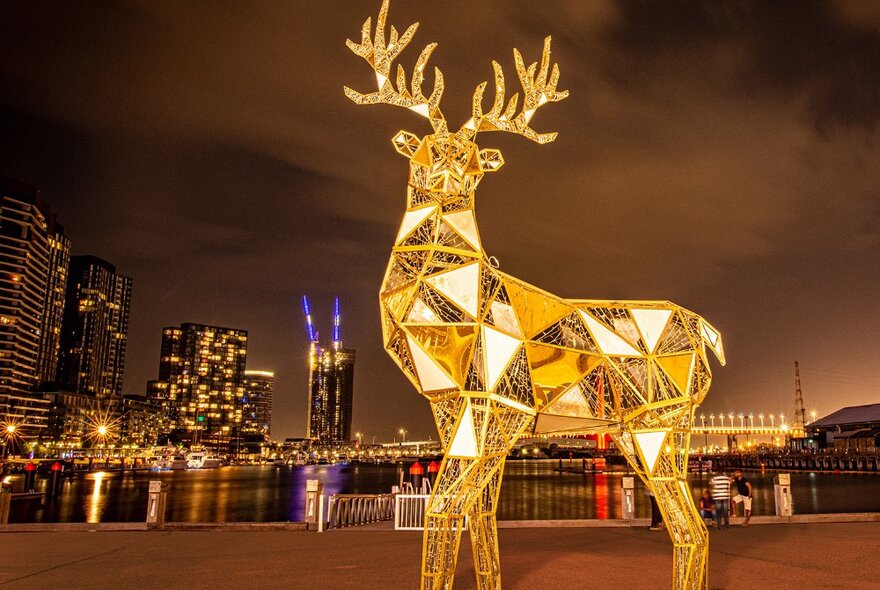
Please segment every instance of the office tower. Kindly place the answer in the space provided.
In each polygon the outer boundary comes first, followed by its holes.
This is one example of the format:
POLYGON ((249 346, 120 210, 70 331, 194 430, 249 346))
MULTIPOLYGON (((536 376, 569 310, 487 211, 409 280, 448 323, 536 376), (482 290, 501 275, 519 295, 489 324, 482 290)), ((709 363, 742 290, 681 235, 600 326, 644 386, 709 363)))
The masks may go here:
POLYGON ((58 381, 71 391, 92 395, 99 399, 114 403, 121 402, 121 397, 132 287, 132 278, 119 275, 111 263, 93 256, 73 256, 70 260, 66 294, 66 302, 61 333, 61 348, 58 381))
POLYGON ((266 438, 271 434, 271 424, 272 404, 274 385, 274 373, 269 371, 245 370, 245 395, 242 401, 243 411, 242 434, 261 435, 266 438))
POLYGON ((159 379, 148 383, 148 398, 162 408, 163 432, 170 441, 226 448, 239 435, 242 422, 242 399, 245 392, 244 381, 247 347, 247 331, 190 323, 185 323, 178 327, 163 328, 159 374, 159 379))
POLYGON ((0 175, 0 424, 15 427, 16 437, 29 438, 37 436, 46 429, 48 401, 34 391, 42 379, 53 376, 53 367, 57 361, 61 293, 57 289, 63 285, 70 245, 48 204, 43 200, 36 188, 0 175))
POLYGON ((323 347, 320 343, 312 322, 311 313, 307 298, 303 296, 303 305, 310 342, 309 361, 309 387, 307 436, 312 439, 328 442, 347 441, 351 439, 351 432, 355 351, 343 348, 340 333, 339 299, 335 298, 334 311, 333 340, 329 347, 323 347))

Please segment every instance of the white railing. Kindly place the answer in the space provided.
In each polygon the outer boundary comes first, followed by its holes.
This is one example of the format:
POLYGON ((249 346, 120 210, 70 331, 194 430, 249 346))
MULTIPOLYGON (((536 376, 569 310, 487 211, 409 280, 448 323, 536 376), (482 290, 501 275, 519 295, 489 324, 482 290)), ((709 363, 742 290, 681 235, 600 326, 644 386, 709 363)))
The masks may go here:
POLYGON ((398 494, 395 496, 394 521, 394 526, 395 530, 423 530, 426 508, 431 494, 398 494))
POLYGON ((330 496, 328 510, 328 528, 339 528, 369 524, 392 519, 395 513, 395 503, 393 494, 336 494, 330 496))

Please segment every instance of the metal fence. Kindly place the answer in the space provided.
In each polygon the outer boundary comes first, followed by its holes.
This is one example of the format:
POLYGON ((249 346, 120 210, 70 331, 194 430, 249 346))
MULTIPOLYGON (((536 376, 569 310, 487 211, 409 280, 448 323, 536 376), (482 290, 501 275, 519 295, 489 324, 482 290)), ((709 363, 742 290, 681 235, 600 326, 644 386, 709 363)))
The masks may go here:
POLYGON ((399 494, 395 496, 394 525, 395 530, 423 530, 424 525, 425 511, 431 494, 399 494))
POLYGON ((395 507, 394 495, 390 494, 335 494, 330 496, 328 510, 328 528, 339 528, 363 525, 393 519, 395 507))

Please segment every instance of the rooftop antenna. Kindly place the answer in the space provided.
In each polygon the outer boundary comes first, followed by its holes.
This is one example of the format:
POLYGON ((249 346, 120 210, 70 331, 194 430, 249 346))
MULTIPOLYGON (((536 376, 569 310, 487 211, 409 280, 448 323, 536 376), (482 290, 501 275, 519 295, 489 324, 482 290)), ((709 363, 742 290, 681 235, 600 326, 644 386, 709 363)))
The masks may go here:
POLYGON ((333 338, 334 348, 338 350, 341 346, 340 329, 340 305, 339 298, 337 295, 334 302, 334 309, 333 338))
POLYGON ((795 407, 795 420, 794 429, 800 432, 802 437, 805 431, 806 417, 802 393, 799 371, 799 365, 798 361, 795 361, 795 376, 796 394, 795 407))
POLYGON ((303 295, 302 299, 303 311, 306 319, 307 331, 310 343, 318 343, 318 335, 314 328, 309 304, 307 296, 303 295))

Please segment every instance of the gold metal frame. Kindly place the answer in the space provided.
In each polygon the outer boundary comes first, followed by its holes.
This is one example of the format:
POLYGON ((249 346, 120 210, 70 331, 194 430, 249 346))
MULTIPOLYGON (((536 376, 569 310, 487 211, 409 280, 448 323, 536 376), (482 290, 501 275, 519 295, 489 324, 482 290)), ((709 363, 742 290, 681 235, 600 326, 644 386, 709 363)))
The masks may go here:
POLYGON ((567 91, 557 91, 559 66, 550 66, 550 37, 545 40, 541 63, 526 66, 519 52, 514 50, 515 67, 522 86, 522 107, 517 93, 505 104, 503 71, 493 62, 496 96, 488 113, 482 110, 485 82, 476 88, 470 120, 452 134, 439 107, 444 87, 442 74, 436 68, 433 92, 426 98, 421 89, 426 63, 436 44, 429 44, 418 59, 409 87, 402 66, 392 73, 393 62, 413 38, 418 22, 401 34, 392 26, 387 39, 385 29, 389 1, 383 0, 372 40, 370 18, 363 27, 361 43, 346 43, 375 70, 378 90, 366 95, 346 87, 346 95, 357 104, 389 104, 407 108, 429 119, 435 133, 420 138, 403 130, 392 139, 395 149, 410 160, 406 210, 379 295, 385 348, 416 388, 430 401, 445 453, 425 519, 421 585, 423 589, 451 589, 461 534, 468 518, 479 589, 500 589, 500 567, 495 513, 506 455, 520 436, 547 433, 609 433, 632 467, 656 497, 674 545, 673 586, 677 589, 707 589, 708 533, 686 485, 689 439, 695 409, 706 395, 711 377, 706 348, 725 361, 719 332, 699 316, 667 301, 564 300, 499 271, 482 247, 474 212, 475 189, 485 173, 496 171, 504 164, 499 150, 478 148, 474 141, 478 132, 503 131, 522 135, 540 144, 554 141, 556 133, 536 133, 529 124, 538 107, 566 98, 567 91))

